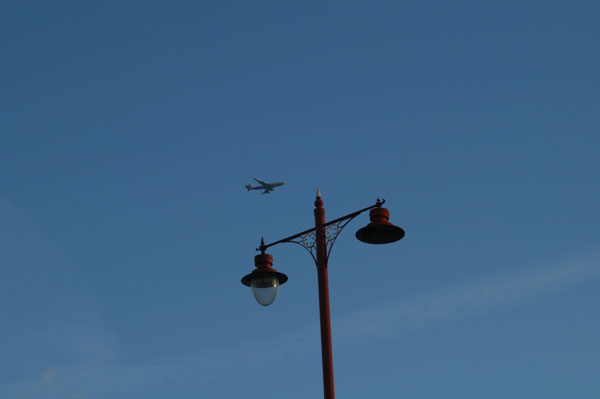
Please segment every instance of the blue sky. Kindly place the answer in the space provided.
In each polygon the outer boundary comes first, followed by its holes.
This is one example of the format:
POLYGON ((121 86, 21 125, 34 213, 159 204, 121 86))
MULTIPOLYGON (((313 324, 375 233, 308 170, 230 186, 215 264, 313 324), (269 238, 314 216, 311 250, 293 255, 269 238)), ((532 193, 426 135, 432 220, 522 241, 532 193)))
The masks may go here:
POLYGON ((251 270, 260 236, 271 242, 311 227, 315 189, 321 189, 328 220, 373 204, 378 195, 386 199, 392 222, 407 230, 404 240, 388 246, 370 246, 354 240, 354 232, 369 221, 365 214, 351 223, 336 242, 329 265, 336 393, 341 398, 389 397, 438 398, 598 397, 600 247, 598 242, 600 71, 598 5, 593 1, 401 2, 58 2, 6 2, 0 10, 0 324, 0 399, 240 398, 304 398, 322 396, 316 277, 311 258, 297 245, 278 245, 270 249, 278 269, 290 276, 272 307, 260 307, 239 279, 251 270), (288 182, 269 195, 244 190, 253 177, 288 182))

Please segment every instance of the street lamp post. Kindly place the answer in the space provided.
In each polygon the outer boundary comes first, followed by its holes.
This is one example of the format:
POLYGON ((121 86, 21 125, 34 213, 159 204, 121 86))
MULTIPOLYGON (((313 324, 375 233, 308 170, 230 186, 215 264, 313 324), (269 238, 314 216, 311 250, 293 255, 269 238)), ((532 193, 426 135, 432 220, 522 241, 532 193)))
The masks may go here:
POLYGON ((394 242, 403 238, 405 233, 402 228, 392 225, 389 221, 389 211, 381 206, 386 202, 378 199, 374 205, 357 211, 326 223, 322 199, 318 189, 314 206, 315 227, 275 242, 265 245, 263 238, 258 249, 261 253, 255 257, 255 263, 256 269, 242 278, 242 284, 251 287, 255 298, 260 305, 269 306, 276 298, 278 287, 287 281, 287 276, 273 268, 273 257, 265 252, 267 248, 282 243, 296 243, 305 248, 311 255, 317 267, 319 300, 324 395, 325 399, 331 399, 335 397, 334 390, 331 331, 328 279, 328 259, 335 240, 346 225, 357 216, 365 211, 370 210, 371 223, 357 231, 356 236, 360 241, 372 244, 382 244, 394 242))

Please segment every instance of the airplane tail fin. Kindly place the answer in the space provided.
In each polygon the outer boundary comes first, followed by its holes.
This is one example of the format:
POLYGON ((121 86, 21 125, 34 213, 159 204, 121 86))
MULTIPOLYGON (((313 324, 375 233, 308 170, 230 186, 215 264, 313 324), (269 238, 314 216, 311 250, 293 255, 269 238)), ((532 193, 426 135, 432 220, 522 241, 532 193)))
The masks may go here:
POLYGON ((246 184, 245 187, 246 187, 249 192, 251 188, 251 185, 250 184, 246 184))

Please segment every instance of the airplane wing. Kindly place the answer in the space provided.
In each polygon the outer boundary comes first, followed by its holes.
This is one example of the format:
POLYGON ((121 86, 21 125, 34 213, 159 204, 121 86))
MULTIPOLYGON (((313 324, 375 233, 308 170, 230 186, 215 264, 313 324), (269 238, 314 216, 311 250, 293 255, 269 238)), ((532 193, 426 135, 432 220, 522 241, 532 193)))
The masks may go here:
POLYGON ((253 179, 258 182, 258 183, 262 185, 266 185, 267 183, 259 179, 255 178, 253 179))
POLYGON ((267 194, 271 192, 272 190, 273 192, 272 188, 265 188, 265 191, 261 194, 267 194))

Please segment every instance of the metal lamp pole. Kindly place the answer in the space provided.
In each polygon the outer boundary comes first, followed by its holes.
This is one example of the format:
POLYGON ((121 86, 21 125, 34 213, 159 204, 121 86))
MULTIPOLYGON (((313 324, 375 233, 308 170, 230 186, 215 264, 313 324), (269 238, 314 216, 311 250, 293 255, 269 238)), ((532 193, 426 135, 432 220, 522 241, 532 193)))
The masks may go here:
POLYGON ((322 362, 324 393, 325 399, 333 399, 335 396, 334 390, 333 367, 332 350, 331 327, 328 279, 328 262, 325 223, 325 211, 320 194, 319 192, 315 201, 314 215, 315 219, 316 247, 317 257, 316 262, 318 277, 319 305, 322 355, 322 362))
POLYGON ((259 303, 264 306, 270 305, 275 299, 279 285, 284 284, 287 280, 287 276, 272 267, 273 261, 272 256, 265 253, 267 248, 280 243, 296 243, 305 248, 312 256, 317 268, 318 280, 320 322, 324 399, 335 399, 334 387, 330 312, 328 278, 328 259, 333 245, 339 234, 350 221, 363 212, 370 210, 371 223, 357 231, 356 236, 360 241, 372 244, 383 244, 397 241, 404 237, 404 230, 389 223, 389 211, 381 206, 386 202, 378 199, 374 205, 352 213, 326 223, 322 197, 317 189, 314 213, 315 227, 275 242, 265 245, 263 239, 258 249, 261 253, 255 257, 255 270, 242 278, 242 284, 252 287, 253 294, 259 303))

